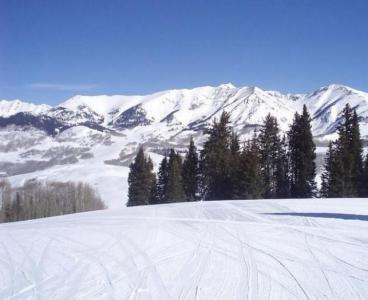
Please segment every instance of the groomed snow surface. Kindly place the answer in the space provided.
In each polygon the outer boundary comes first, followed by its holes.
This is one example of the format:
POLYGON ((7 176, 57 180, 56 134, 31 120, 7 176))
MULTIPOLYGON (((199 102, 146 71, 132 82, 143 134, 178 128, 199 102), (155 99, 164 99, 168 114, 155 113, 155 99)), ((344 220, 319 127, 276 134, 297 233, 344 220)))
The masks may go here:
POLYGON ((368 299, 368 199, 304 199, 300 200, 263 200, 184 203, 119 209, 85 213, 0 225, 0 299, 211 299, 368 299))

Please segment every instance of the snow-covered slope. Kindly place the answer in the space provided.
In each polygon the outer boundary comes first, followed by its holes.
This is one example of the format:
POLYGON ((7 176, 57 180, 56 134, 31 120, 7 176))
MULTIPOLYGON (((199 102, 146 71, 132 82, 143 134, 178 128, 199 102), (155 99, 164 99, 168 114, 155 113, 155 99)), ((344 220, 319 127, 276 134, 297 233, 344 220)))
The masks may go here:
POLYGON ((85 213, 0 225, 0 299, 212 299, 368 299, 368 199, 298 199, 300 200, 232 201, 187 203, 141 207, 85 213))
POLYGON ((341 121, 341 112, 347 103, 352 107, 355 108, 361 119, 360 122, 361 131, 364 137, 368 138, 368 93, 360 91, 341 85, 329 85, 331 86, 324 87, 310 94, 304 96, 301 101, 306 104, 313 117, 313 131, 315 136, 328 135, 335 132, 339 122, 341 121))

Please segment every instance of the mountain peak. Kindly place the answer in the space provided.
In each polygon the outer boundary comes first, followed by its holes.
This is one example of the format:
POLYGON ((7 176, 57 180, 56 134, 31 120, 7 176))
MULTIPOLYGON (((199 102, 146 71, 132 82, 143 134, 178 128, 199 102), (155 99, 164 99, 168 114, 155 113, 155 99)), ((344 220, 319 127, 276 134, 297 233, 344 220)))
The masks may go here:
POLYGON ((229 88, 227 89, 232 88, 236 88, 236 86, 229 82, 227 83, 225 83, 218 86, 220 88, 229 88))
POLYGON ((354 90, 354 89, 348 86, 341 84, 340 84, 333 83, 326 86, 320 88, 319 91, 327 91, 327 90, 331 91, 335 91, 339 90, 344 91, 350 91, 354 90))
POLYGON ((14 99, 16 100, 0 100, 0 117, 7 117, 16 114, 20 112, 31 112, 35 114, 39 114, 44 112, 50 109, 51 108, 50 106, 45 104, 41 104, 39 105, 27 102, 22 101, 18 99, 14 99))

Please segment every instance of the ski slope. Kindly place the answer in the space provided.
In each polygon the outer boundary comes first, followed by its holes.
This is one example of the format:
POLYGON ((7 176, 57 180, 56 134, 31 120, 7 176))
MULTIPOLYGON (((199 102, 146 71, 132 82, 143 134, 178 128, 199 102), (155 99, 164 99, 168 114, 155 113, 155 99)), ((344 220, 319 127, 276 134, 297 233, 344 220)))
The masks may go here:
POLYGON ((368 199, 301 199, 297 200, 274 200, 232 201, 185 203, 127 208, 85 213, 0 225, 0 299, 211 299, 368 299, 368 199))

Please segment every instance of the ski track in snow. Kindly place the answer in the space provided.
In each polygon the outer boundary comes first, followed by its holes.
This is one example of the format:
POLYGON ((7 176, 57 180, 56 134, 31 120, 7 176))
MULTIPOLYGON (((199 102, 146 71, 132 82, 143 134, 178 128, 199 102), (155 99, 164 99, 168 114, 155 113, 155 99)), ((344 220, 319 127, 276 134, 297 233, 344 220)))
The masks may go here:
POLYGON ((116 209, 4 224, 0 224, 0 299, 212 299, 368 299, 368 221, 339 218, 339 214, 368 216, 368 199, 301 199, 289 200, 222 201, 187 203, 116 209), (332 217, 315 217, 317 213, 337 214, 332 217), (297 216, 300 212, 306 216, 297 216))

